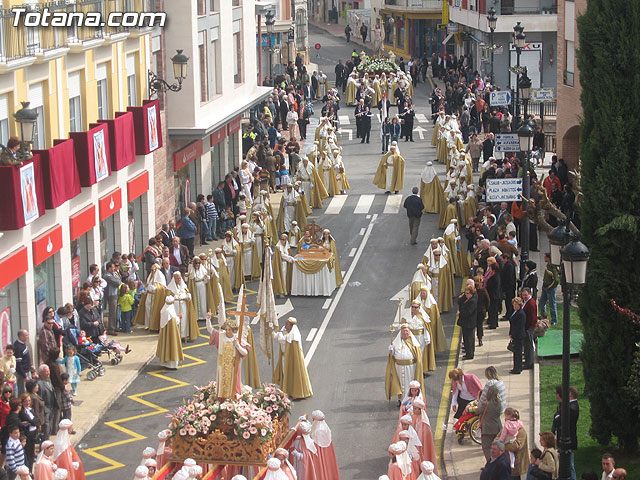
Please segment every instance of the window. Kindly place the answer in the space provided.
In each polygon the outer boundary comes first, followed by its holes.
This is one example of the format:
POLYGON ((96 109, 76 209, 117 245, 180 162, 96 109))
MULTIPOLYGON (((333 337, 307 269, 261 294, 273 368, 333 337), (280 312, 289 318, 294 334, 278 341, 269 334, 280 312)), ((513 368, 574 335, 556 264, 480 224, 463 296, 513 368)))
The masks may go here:
POLYGON ((45 149, 46 142, 45 131, 45 121, 43 104, 44 94, 43 95, 44 87, 44 82, 36 83, 29 86, 28 95, 28 99, 30 103, 30 107, 36 109, 38 114, 36 124, 36 128, 34 133, 33 144, 33 149, 45 149))
POLYGON ((242 5, 241 0, 232 0, 232 6, 234 7, 238 7, 242 5))
POLYGON ((197 15, 199 16, 203 16, 207 14, 206 8, 207 0, 198 0, 197 5, 197 15))
POLYGON ((565 40, 565 70, 563 74, 563 81, 565 85, 570 86, 574 86, 575 57, 575 45, 573 41, 565 40))
POLYGON ((200 75, 200 100, 202 103, 209 101, 209 81, 208 77, 209 71, 208 65, 207 44, 207 31, 199 31, 199 38, 198 55, 200 75))
POLYGON ((70 126, 70 131, 77 132, 82 130, 82 113, 81 90, 81 86, 80 71, 69 73, 68 78, 69 102, 70 126))
POLYGON ((128 93, 128 106, 137 106, 137 84, 136 69, 136 54, 132 53, 127 55, 126 60, 127 81, 128 93))
POLYGON ((128 204, 128 252, 135 253, 136 257, 141 256, 144 250, 146 242, 145 239, 148 239, 144 219, 144 212, 146 207, 147 197, 147 193, 145 193, 128 204))
POLYGON ((234 30, 233 39, 234 69, 234 83, 238 84, 243 82, 243 74, 242 53, 243 55, 242 41, 241 20, 236 20, 233 24, 233 32, 234 30))
POLYGON ((397 17, 395 24, 397 36, 396 39, 396 47, 400 49, 404 49, 405 43, 405 22, 403 17, 397 17))
POLYGON ((91 231, 90 231, 71 241, 71 261, 72 283, 72 289, 74 301, 76 303, 83 283, 89 274, 88 270, 89 262, 89 235, 91 235, 91 231))
POLYGON ((229 172, 235 168, 235 166, 240 164, 240 153, 238 148, 239 136, 238 131, 229 137, 228 146, 229 144, 229 162, 227 171, 229 172))
POLYGON ((0 144, 4 145, 6 146, 10 136, 9 129, 9 101, 8 94, 0 95, 0 144))
MULTIPOLYGON (((15 338, 17 331, 21 328, 20 315, 20 308, 19 285, 20 280, 16 280, 4 288, 0 290, 0 311, 2 315, 7 314, 10 320, 8 326, 7 339, 15 338)), ((4 345, 0 345, 0 346, 4 354, 4 345)))
POLYGON ((210 0, 210 12, 217 12, 219 8, 219 1, 221 0, 210 0))
POLYGON ((36 319, 38 330, 42 325, 42 314, 47 306, 53 306, 55 310, 58 303, 56 297, 56 258, 60 255, 59 253, 50 257, 45 261, 34 267, 35 303, 36 313, 37 317, 36 319))
POLYGON ((215 95, 216 94, 220 94, 220 88, 218 76, 218 73, 220 69, 218 65, 219 52, 218 51, 219 46, 219 42, 216 38, 216 40, 211 42, 211 59, 209 64, 213 66, 213 70, 211 73, 211 93, 215 95))
POLYGON ((103 63, 96 66, 97 91, 98 97, 98 119, 109 119, 108 81, 107 83, 107 63, 103 63))

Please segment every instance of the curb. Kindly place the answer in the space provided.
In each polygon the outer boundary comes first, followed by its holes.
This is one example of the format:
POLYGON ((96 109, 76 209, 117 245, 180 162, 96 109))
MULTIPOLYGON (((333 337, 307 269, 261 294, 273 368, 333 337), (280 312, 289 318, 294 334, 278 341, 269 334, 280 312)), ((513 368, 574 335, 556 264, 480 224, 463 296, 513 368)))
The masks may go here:
POLYGON ((95 426, 105 413, 134 381, 139 377, 140 372, 148 366, 155 357, 155 352, 153 352, 147 359, 142 362, 140 367, 131 378, 124 382, 117 390, 113 390, 111 395, 103 407, 91 417, 90 421, 87 425, 77 429, 76 433, 73 437, 71 442, 74 446, 78 445, 86 434, 95 426))
MULTIPOLYGON (((345 41, 345 45, 347 45, 346 40, 343 35, 335 35, 332 31, 328 29, 324 23, 313 22, 309 22, 309 24, 322 30, 328 34, 336 38, 343 38, 345 41)), ((364 48, 369 54, 373 51, 371 47, 367 44, 363 44, 361 40, 356 36, 352 34, 351 39, 349 43, 358 45, 364 48)))
POLYGON ((532 415, 531 421, 533 437, 530 442, 530 445, 537 445, 536 439, 537 439, 540 432, 540 392, 540 365, 538 362, 534 362, 532 379, 533 385, 532 389, 533 393, 532 400, 533 404, 533 408, 531 409, 532 415))
MULTIPOLYGON (((446 410, 447 414, 444 422, 440 425, 441 418, 436 419, 438 423, 435 428, 442 430, 442 438, 440 448, 438 452, 440 458, 439 467, 440 478, 446 479, 450 477, 447 467, 448 463, 454 464, 454 458, 449 458, 451 455, 451 448, 448 448, 447 453, 447 458, 445 458, 445 448, 449 441, 447 435, 449 428, 449 422, 448 422, 452 399, 451 383, 445 373, 445 379, 444 386, 448 386, 449 392, 446 410)), ((461 328, 455 323, 452 336, 457 339, 457 344, 455 348, 455 361, 453 366, 456 368, 460 365, 461 332, 456 335, 456 330, 461 328)), ((451 347, 450 352, 450 357, 453 350, 451 347)))

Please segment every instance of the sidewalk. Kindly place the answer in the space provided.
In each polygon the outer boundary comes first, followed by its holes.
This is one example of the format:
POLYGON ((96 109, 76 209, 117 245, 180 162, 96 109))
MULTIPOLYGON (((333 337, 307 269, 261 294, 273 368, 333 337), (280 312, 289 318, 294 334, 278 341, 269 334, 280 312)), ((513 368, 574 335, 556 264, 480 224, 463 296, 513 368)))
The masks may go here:
MULTIPOLYGON (((539 415, 533 400, 539 398, 538 364, 535 364, 534 370, 523 370, 520 375, 512 375, 508 373, 512 366, 512 353, 507 350, 508 339, 508 321, 500 322, 498 329, 494 330, 485 330, 482 347, 476 346, 474 360, 460 360, 458 366, 466 373, 472 373, 478 376, 483 384, 487 381, 483 371, 490 365, 495 366, 506 387, 507 393, 507 405, 520 411, 521 419, 528 434, 529 448, 533 448, 539 428, 539 423, 535 422, 539 415)), ((452 426, 456 422, 450 410, 445 434, 442 459, 444 463, 447 479, 466 480, 477 480, 480 474, 480 470, 486 463, 481 447, 473 442, 468 436, 460 446, 452 426)))
POLYGON ((353 48, 358 49, 358 45, 366 49, 368 54, 372 52, 373 45, 369 38, 367 42, 363 44, 362 37, 352 32, 349 43, 346 42, 346 38, 344 34, 344 30, 345 26, 341 24, 319 22, 314 20, 309 19, 308 23, 336 37, 340 37, 344 41, 346 46, 353 44, 353 48))

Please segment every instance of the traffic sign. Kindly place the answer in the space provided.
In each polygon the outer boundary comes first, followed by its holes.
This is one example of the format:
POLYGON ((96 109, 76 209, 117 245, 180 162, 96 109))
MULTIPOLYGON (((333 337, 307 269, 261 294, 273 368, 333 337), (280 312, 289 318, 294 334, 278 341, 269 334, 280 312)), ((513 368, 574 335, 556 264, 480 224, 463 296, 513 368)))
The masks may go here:
POLYGON ((554 90, 551 88, 544 89, 533 89, 531 93, 531 99, 535 101, 544 102, 549 102, 554 100, 554 90))
POLYGON ((505 178, 503 179, 487 179, 486 194, 486 198, 487 202, 520 201, 523 190, 522 182, 522 178, 505 178))
POLYGON ((519 152, 520 148, 519 139, 517 134, 495 134, 495 150, 498 152, 519 152))
POLYGON ((492 91, 490 95, 490 106, 507 106, 511 104, 512 95, 510 91, 506 90, 507 91, 492 91))
POLYGON ((316 43, 315 45, 315 49, 318 50, 322 49, 321 48, 321 44, 320 43, 316 43))
POLYGON ((288 33, 287 42, 294 42, 295 40, 295 32, 293 28, 288 29, 288 33))

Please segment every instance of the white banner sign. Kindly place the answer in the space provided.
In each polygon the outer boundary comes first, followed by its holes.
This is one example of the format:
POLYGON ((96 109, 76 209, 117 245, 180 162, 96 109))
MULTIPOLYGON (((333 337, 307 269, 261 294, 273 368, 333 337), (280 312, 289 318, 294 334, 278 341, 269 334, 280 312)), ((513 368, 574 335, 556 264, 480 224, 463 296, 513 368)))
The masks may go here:
POLYGON ((523 190, 521 178, 507 178, 503 179, 487 179, 486 194, 486 202, 520 201, 521 200, 520 196, 523 190))
POLYGON ((548 89, 533 89, 531 93, 531 99, 535 101, 545 102, 549 102, 554 100, 554 90, 550 88, 548 89))
POLYGON ((498 152, 520 152, 520 146, 519 139, 517 134, 495 134, 495 150, 498 152))

